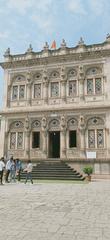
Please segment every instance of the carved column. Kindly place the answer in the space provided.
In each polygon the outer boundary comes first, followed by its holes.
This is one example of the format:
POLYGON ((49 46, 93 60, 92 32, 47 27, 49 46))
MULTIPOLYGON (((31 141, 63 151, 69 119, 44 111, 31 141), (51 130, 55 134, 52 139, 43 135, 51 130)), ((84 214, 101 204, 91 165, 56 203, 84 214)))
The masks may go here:
POLYGON ((42 152, 45 158, 47 157, 47 121, 45 117, 43 117, 42 120, 42 152))
POLYGON ((28 130, 26 131, 25 132, 25 158, 29 160, 30 158, 30 131, 28 130))
POLYGON ((61 136, 60 134, 61 140, 60 141, 61 145, 60 143, 61 147, 61 149, 60 153, 61 151, 61 156, 59 156, 63 159, 67 158, 66 157, 66 129, 62 130, 61 131, 61 136))
POLYGON ((63 66, 62 65, 60 73, 61 83, 61 95, 62 101, 64 101, 65 103, 66 99, 66 76, 65 67, 63 66))
POLYGON ((61 98, 64 103, 66 100, 66 82, 65 81, 61 81, 61 98))
POLYGON ((49 83, 48 82, 48 73, 46 68, 44 68, 43 73, 43 93, 44 103, 48 103, 48 87, 49 83))
POLYGON ((9 84, 8 86, 7 99, 7 107, 10 107, 11 95, 11 86, 9 84))
POLYGON ((67 158, 66 157, 66 121, 65 116, 62 116, 61 119, 61 133, 60 137, 61 137, 60 143, 61 147, 61 152, 60 150, 61 156, 59 156, 63 159, 67 158))
POLYGON ((26 77, 27 79, 27 105, 30 106, 31 104, 32 93, 31 92, 32 81, 32 77, 30 72, 28 72, 26 77))
POLYGON ((30 158, 30 122, 28 118, 28 116, 25 120, 25 158, 29 160, 30 158))
POLYGON ((85 126, 86 128, 85 120, 83 116, 80 116, 78 125, 80 140, 80 145, 81 157, 84 157, 85 155, 85 126))
POLYGON ((5 132, 4 145, 4 151, 3 155, 7 156, 8 152, 8 143, 9 131, 7 131, 5 132))
POLYGON ((47 132, 48 131, 44 130, 42 132, 42 151, 45 158, 47 157, 47 132))
POLYGON ((84 71, 83 66, 79 66, 79 95, 81 100, 84 100, 84 71))
POLYGON ((43 93, 44 103, 48 103, 48 82, 46 81, 47 82, 43 82, 43 93))

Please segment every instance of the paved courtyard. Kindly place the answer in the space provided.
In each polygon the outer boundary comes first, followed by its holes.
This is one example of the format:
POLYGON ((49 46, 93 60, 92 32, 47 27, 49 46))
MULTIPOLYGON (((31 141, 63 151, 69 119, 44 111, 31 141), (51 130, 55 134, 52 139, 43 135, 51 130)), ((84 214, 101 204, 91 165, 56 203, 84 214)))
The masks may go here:
POLYGON ((24 183, 16 184, 13 183, 0 186, 0 240, 68 240, 110 240, 110 180, 105 180, 107 181, 92 182, 88 184, 66 183, 39 183, 31 185, 29 182, 26 186, 24 183))

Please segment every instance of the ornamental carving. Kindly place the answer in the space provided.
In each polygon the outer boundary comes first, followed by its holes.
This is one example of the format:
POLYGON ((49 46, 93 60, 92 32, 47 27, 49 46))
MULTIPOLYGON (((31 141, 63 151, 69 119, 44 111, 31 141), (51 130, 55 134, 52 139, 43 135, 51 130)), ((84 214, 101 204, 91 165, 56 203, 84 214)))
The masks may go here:
POLYGON ((36 120, 32 122, 32 128, 40 128, 41 126, 41 124, 39 120, 36 120))
POLYGON ((104 125, 104 120, 102 118, 98 117, 92 117, 94 118, 90 118, 88 121, 88 126, 92 126, 90 125, 95 126, 100 125, 104 125))
POLYGON ((66 129, 66 120, 64 115, 62 116, 61 117, 61 121, 60 125, 62 130, 65 129, 66 129))
POLYGON ((76 128, 78 124, 77 120, 74 118, 72 118, 68 120, 67 124, 68 128, 74 128, 75 127, 76 128))
POLYGON ((43 74, 42 78, 43 76, 43 81, 46 82, 48 81, 48 72, 46 68, 44 68, 43 70, 43 74))
POLYGON ((77 74, 77 73, 76 69, 70 69, 67 74, 68 78, 69 79, 70 79, 74 78, 77 74))
POLYGON ((79 79, 84 79, 85 74, 83 65, 80 65, 79 68, 79 79))
POLYGON ((58 119, 55 119, 51 120, 49 124, 49 128, 59 128, 60 127, 60 123, 58 119))
POLYGON ((90 67, 92 68, 88 68, 86 72, 86 75, 92 75, 101 74, 102 72, 102 70, 98 67, 90 67))
POLYGON ((66 71, 64 66, 62 66, 60 72, 60 77, 62 81, 65 80, 66 76, 66 71))
POLYGON ((43 117, 42 120, 42 128, 45 129, 46 129, 47 125, 47 121, 45 117, 43 117))
POLYGON ((30 121, 28 117, 25 119, 25 129, 28 130, 30 129, 30 121))
POLYGON ((24 126, 23 122, 19 121, 16 121, 12 123, 11 122, 10 129, 15 129, 24 128, 24 126))
POLYGON ((58 71, 53 71, 52 73, 51 71, 50 78, 55 79, 60 77, 60 75, 58 71))
POLYGON ((79 118, 78 124, 78 128, 80 131, 84 131, 86 127, 86 124, 85 119, 83 115, 82 114, 79 118))

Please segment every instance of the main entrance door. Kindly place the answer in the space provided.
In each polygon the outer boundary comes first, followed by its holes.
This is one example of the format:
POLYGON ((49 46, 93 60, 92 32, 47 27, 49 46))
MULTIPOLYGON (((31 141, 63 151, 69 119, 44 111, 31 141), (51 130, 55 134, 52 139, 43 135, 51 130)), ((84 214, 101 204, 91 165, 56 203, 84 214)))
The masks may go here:
POLYGON ((60 131, 51 131, 53 132, 49 132, 49 157, 52 158, 60 158, 60 131))

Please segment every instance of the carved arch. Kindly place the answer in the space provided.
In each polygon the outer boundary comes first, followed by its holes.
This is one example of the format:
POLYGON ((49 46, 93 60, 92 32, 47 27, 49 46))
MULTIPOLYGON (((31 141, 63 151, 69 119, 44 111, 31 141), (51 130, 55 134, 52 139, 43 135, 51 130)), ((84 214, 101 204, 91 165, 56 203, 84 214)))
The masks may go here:
POLYGON ((76 69, 72 68, 68 70, 70 71, 67 72, 67 76, 69 79, 74 78, 77 74, 77 73, 76 69))
POLYGON ((53 129, 60 128, 60 121, 59 120, 55 118, 55 119, 50 120, 49 125, 49 129, 52 129, 55 128, 53 129))
POLYGON ((41 122, 38 120, 34 120, 31 125, 32 129, 35 128, 40 128, 41 126, 41 122))
POLYGON ((100 67, 94 66, 93 67, 89 67, 86 71, 86 75, 92 75, 101 74, 102 73, 102 69, 100 67))
POLYGON ((56 79, 60 77, 60 73, 56 70, 55 70, 51 72, 50 75, 50 79, 56 79))
POLYGON ((78 126, 78 122, 76 118, 70 118, 67 122, 67 127, 70 128, 76 128, 78 126))
POLYGON ((9 128, 10 130, 15 129, 21 129, 22 128, 23 130, 24 126, 24 123, 23 122, 18 120, 19 121, 15 121, 10 124, 9 128))
POLYGON ((89 118, 87 122, 87 125, 90 126, 94 126, 94 127, 99 125, 104 126, 104 119, 100 117, 96 117, 98 116, 90 118, 89 118))

